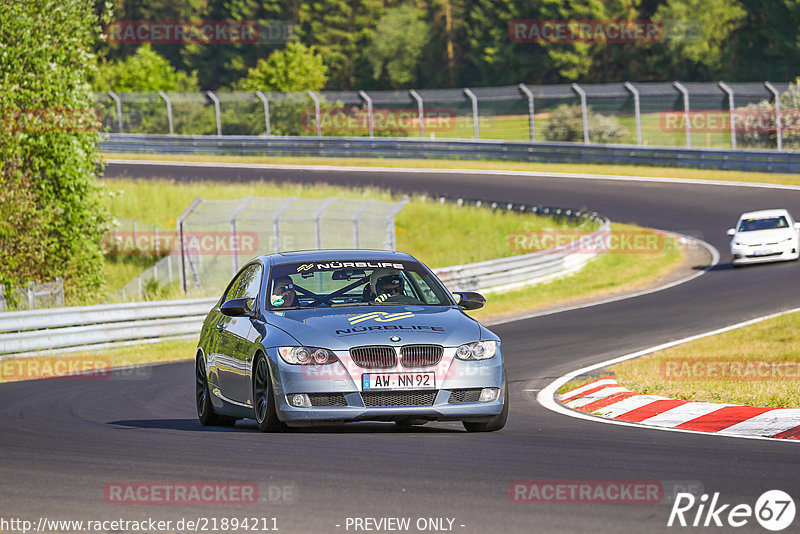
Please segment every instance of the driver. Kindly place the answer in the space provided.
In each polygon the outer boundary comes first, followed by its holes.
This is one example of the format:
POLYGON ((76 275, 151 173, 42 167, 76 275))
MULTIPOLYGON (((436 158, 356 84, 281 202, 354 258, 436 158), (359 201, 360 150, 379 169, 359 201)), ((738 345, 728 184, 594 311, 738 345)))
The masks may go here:
POLYGON ((282 308, 291 307, 296 305, 296 294, 292 280, 290 277, 286 276, 275 279, 272 293, 270 298, 270 302, 273 308, 282 308))
POLYGON ((370 274, 370 288, 375 296, 375 302, 382 302, 393 296, 404 294, 404 283, 402 275, 398 271, 386 269, 377 269, 370 274))

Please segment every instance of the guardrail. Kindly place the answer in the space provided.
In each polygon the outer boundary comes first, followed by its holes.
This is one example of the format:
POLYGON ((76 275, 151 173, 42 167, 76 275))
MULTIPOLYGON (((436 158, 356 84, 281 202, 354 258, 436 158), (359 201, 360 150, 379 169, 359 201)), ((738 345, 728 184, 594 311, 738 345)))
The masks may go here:
POLYGON ((700 148, 647 147, 631 145, 617 145, 541 142, 400 138, 322 137, 297 136, 289 137, 121 134, 105 134, 99 142, 101 150, 107 153, 141 153, 300 156, 398 158, 488 159, 495 160, 567 163, 583 163, 686 167, 690 168, 790 173, 800 173, 800 152, 741 149, 735 150, 700 148))
MULTIPOLYGON (((52 351, 66 352, 162 339, 196 336, 200 332, 202 321, 218 297, 209 298, 163 301, 155 301, 10 312, 0 314, 0 358, 29 356, 52 351)), ((567 245, 533 253, 437 269, 433 269, 450 291, 499 291, 536 283, 571 274, 581 268, 596 255, 582 251, 572 252, 573 246, 567 245)), ((463 206, 469 205, 494 209, 567 218, 577 221, 586 220, 600 223, 600 228, 587 236, 592 236, 608 230, 610 221, 594 212, 548 206, 490 202, 436 197, 440 203, 451 201, 463 206)))

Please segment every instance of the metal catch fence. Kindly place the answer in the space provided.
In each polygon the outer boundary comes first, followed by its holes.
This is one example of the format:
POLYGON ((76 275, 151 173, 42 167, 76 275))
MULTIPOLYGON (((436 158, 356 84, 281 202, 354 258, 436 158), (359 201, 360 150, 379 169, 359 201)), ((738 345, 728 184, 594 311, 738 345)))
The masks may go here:
POLYGON ((531 85, 523 84, 499 87, 379 91, 233 92, 175 93, 96 93, 95 101, 106 132, 226 136, 235 135, 338 137, 419 137, 441 139, 487 139, 511 141, 547 141, 706 148, 773 148, 800 147, 800 98, 797 87, 784 82, 756 82, 740 83, 710 82, 674 82, 531 85))
POLYGON ((11 289, 7 297, 5 285, 0 284, 0 312, 6 311, 12 307, 17 310, 30 310, 42 308, 48 308, 64 306, 64 287, 62 277, 57 277, 54 281, 41 283, 30 282, 26 285, 18 288, 11 289))

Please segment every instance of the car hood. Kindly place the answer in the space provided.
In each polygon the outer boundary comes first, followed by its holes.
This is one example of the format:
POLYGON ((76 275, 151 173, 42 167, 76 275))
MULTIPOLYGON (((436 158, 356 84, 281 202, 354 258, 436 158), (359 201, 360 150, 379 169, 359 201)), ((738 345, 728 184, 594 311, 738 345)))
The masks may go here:
POLYGON ((267 323, 286 331, 302 345, 339 350, 346 350, 353 346, 380 344, 437 344, 445 346, 454 346, 481 339, 482 327, 458 308, 423 306, 365 306, 345 308, 332 308, 267 312, 267 323), (400 340, 392 340, 396 335, 400 340))
POLYGON ((733 241, 741 244, 752 245, 781 242, 788 238, 795 236, 796 232, 790 228, 782 228, 780 229, 774 229, 745 232, 737 232, 733 237, 733 241))

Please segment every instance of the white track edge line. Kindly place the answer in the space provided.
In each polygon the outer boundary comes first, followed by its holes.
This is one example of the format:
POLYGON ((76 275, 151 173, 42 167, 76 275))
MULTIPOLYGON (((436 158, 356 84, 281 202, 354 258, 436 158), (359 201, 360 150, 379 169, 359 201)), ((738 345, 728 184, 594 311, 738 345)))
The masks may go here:
POLYGON ((219 168, 263 169, 268 170, 300 170, 342 172, 369 172, 430 174, 465 174, 575 179, 623 181, 682 184, 793 190, 800 191, 800 186, 769 183, 678 178, 576 173, 570 173, 481 169, 462 169, 383 167, 342 166, 330 165, 305 165, 208 162, 141 160, 117 159, 110 158, 103 161, 111 164, 219 168))
POLYGON ((736 434, 728 434, 663 427, 613 420, 574 411, 559 404, 554 398, 559 387, 580 375, 604 367, 703 338, 742 328, 791 313, 800 312, 800 308, 791 309, 763 316, 678 340, 662 344, 612 359, 573 371, 558 378, 542 389, 537 395, 537 400, 543 407, 557 413, 575 418, 609 424, 666 431, 680 432, 743 439, 755 439, 781 442, 800 443, 794 440, 779 439, 771 437, 736 434))

